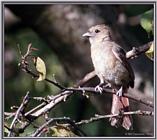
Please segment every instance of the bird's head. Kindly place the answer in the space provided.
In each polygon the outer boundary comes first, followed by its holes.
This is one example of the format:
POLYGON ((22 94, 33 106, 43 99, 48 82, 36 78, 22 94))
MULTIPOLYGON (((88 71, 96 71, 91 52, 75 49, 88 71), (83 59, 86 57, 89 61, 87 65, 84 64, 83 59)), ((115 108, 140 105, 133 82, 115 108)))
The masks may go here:
POLYGON ((81 36, 86 37, 88 37, 91 44, 94 42, 100 42, 104 40, 109 40, 110 38, 110 28, 107 26, 103 24, 99 25, 92 26, 91 28, 89 28, 88 32, 85 33, 81 36))

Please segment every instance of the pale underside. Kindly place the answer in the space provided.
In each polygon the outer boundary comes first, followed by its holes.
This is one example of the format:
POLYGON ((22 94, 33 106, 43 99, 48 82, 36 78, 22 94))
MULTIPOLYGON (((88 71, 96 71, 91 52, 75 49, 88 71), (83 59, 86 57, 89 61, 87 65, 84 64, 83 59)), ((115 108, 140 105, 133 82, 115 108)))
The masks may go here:
POLYGON ((128 86, 129 82, 129 73, 128 71, 122 63, 117 59, 112 51, 112 46, 113 44, 111 43, 105 42, 107 43, 103 43, 104 44, 96 47, 95 47, 94 43, 91 47, 91 55, 93 62, 93 66, 94 64, 95 71, 97 75, 100 79, 101 83, 105 82, 110 83, 112 87, 118 87, 118 88, 122 86, 123 85, 124 87, 128 86), (97 47, 101 48, 102 49, 97 49, 97 47), (109 46, 105 47, 106 44, 109 46))

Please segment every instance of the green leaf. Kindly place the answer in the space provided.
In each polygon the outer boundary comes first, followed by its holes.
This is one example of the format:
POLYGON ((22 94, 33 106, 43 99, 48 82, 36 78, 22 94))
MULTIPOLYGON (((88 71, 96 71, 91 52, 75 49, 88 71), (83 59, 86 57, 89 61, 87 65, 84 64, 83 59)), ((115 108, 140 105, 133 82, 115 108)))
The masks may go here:
POLYGON ((141 26, 148 32, 146 33, 151 33, 149 32, 153 31, 153 10, 149 10, 151 11, 148 11, 141 15, 141 22, 140 20, 141 26))

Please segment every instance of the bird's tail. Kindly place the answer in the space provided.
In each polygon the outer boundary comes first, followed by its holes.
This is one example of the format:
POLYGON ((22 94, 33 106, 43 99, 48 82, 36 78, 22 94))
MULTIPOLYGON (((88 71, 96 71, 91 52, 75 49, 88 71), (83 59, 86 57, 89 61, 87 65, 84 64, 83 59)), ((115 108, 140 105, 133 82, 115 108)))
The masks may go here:
MULTIPOLYGON (((129 111, 129 102, 128 98, 124 97, 120 97, 116 95, 113 94, 112 103, 111 113, 114 114, 118 114, 121 112, 119 111, 125 112, 129 111)), ((126 129, 128 130, 132 129, 132 120, 131 115, 126 115, 121 117, 117 116, 119 117, 114 117, 110 118, 111 124, 112 126, 116 126, 117 127, 121 125, 122 126, 126 129)))

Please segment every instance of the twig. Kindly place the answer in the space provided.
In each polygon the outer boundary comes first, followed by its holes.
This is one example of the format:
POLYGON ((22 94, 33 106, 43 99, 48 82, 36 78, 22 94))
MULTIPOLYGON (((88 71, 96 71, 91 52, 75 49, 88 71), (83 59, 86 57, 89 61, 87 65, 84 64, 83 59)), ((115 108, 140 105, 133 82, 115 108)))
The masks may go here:
POLYGON ((69 97, 70 95, 72 92, 73 91, 66 91, 62 93, 61 93, 58 95, 54 96, 48 104, 46 104, 46 102, 41 103, 41 104, 34 108, 24 114, 24 117, 28 119, 30 121, 28 122, 20 129, 21 131, 21 132, 27 127, 32 123, 30 122, 32 122, 39 117, 49 111, 56 105, 62 101, 65 101, 65 97, 66 99, 68 95, 69 97), (42 107, 44 108, 41 108, 42 107))
MULTIPOLYGON (((37 107, 34 109, 31 110, 31 111, 29 111, 29 112, 25 113, 25 115, 24 116, 27 118, 28 115, 30 117, 30 116, 33 117, 33 120, 32 121, 40 116, 51 110, 53 107, 55 107, 57 104, 65 100, 65 98, 69 97, 71 95, 76 93, 76 94, 84 94, 84 91, 89 92, 91 94, 91 93, 96 95, 97 94, 97 95, 100 95, 100 93, 99 92, 95 91, 95 88, 92 88, 92 87, 83 87, 83 88, 69 88, 69 89, 67 89, 68 90, 55 96, 54 95, 50 102, 47 104, 44 102, 44 104, 43 103, 41 105, 39 105, 40 107, 37 108, 37 107), (36 112, 34 112, 35 110, 37 110, 36 112), (40 108, 38 111, 37 109, 40 108), (44 105, 45 103, 46 105, 44 105), (41 109, 40 107, 42 107, 41 109), (34 113, 32 113, 33 111, 34 113), (42 106, 43 106, 43 107, 42 106)), ((129 98, 132 99, 150 106, 153 107, 152 103, 147 104, 146 102, 143 101, 142 99, 136 97, 137 95, 132 95, 132 94, 124 94, 124 96, 129 98)), ((105 89, 103 90, 103 93, 107 94, 106 93, 109 93, 109 94, 115 94, 114 92, 111 91, 111 89, 105 89)), ((26 128, 27 126, 29 126, 30 123, 27 123, 26 126, 24 128, 26 128)), ((116 115, 118 115, 116 114, 116 115)))
POLYGON ((50 108, 51 110, 54 106, 63 101, 65 101, 65 97, 66 99, 70 94, 71 96, 72 91, 66 91, 58 95, 54 96, 54 97, 51 101, 51 102, 46 105, 45 106, 34 113, 30 114, 30 115, 34 117, 38 117, 44 114, 48 111, 50 111, 50 108))
POLYGON ((91 79, 95 77, 96 76, 95 71, 93 71, 85 75, 85 77, 78 82, 75 87, 83 86, 85 84, 91 79))
MULTIPOLYGON (((100 120, 107 118, 116 117, 118 117, 120 114, 112 114, 108 115, 95 115, 95 117, 91 117, 90 119, 84 120, 79 121, 81 122, 77 122, 74 124, 79 125, 88 124, 89 123, 100 120)), ((125 115, 123 116, 128 115, 135 115, 150 116, 154 116, 154 112, 149 111, 145 111, 137 110, 137 111, 123 112, 124 113, 120 115, 125 115)))
MULTIPOLYGON (((62 90, 66 88, 64 87, 57 82, 55 81, 53 81, 47 78, 44 79, 44 80, 54 85, 60 89, 62 90)), ((34 73, 30 70, 29 70, 27 66, 24 70, 26 71, 24 72, 26 72, 35 78, 39 76, 38 75, 34 73)))
POLYGON ((69 118, 65 117, 63 118, 52 118, 48 121, 45 123, 35 131, 32 135, 32 137, 36 137, 37 136, 41 133, 44 128, 53 123, 60 122, 67 123, 74 127, 74 129, 78 131, 79 133, 80 134, 84 136, 85 136, 85 133, 77 127, 75 123, 73 122, 75 121, 73 121, 68 117, 69 118))
POLYGON ((4 112, 4 115, 8 117, 5 117, 6 121, 7 120, 15 116, 16 113, 14 112, 4 112))
POLYGON ((7 130, 8 128, 8 131, 12 131, 5 123, 4 126, 7 130))
POLYGON ((142 53, 146 52, 150 47, 152 43, 152 42, 153 41, 149 42, 148 43, 138 47, 132 47, 134 48, 126 53, 126 57, 127 59, 131 59, 136 57, 142 53))
MULTIPOLYGON (((19 116, 24 109, 24 108, 28 102, 29 100, 28 101, 29 97, 28 99, 29 95, 29 92, 27 92, 24 98, 23 99, 23 100, 20 106, 16 112, 15 116, 10 126, 10 130, 13 130, 15 126, 15 124, 17 120, 19 117, 19 116)), ((12 134, 12 131, 10 131, 8 135, 9 138, 12 134)))
MULTIPOLYGON (((29 115, 33 117, 34 118, 35 116, 35 118, 40 116, 44 114, 48 111, 49 111, 59 103, 64 101, 65 99, 66 98, 70 96, 72 94, 85 94, 85 92, 90 92, 87 94, 101 95, 102 93, 101 93, 97 91, 95 91, 95 88, 91 87, 84 87, 80 88, 68 88, 67 91, 66 91, 55 96, 51 99, 50 103, 47 104, 42 108, 31 114, 26 113, 25 116, 29 115)), ((133 100, 144 104, 148 106, 153 107, 153 103, 149 101, 149 102, 142 99, 142 98, 138 97, 138 95, 130 93, 129 95, 129 93, 125 93, 123 96, 133 100)), ((103 95, 104 94, 115 94, 115 92, 114 92, 110 89, 103 89, 103 95)))
MULTIPOLYGON (((21 52, 19 48, 19 52, 21 56, 21 63, 20 61, 19 66, 21 66, 22 70, 23 70, 27 73, 34 77, 34 78, 39 77, 38 75, 34 73, 30 70, 29 71, 27 59, 29 56, 33 56, 31 54, 32 50, 38 50, 35 48, 33 48, 31 43, 30 43, 27 48, 27 52, 23 55, 22 56, 21 52)), ((57 82, 58 81, 53 81, 46 78, 45 81, 46 81, 53 84, 57 87, 62 90, 66 88, 64 87, 57 82)))
POLYGON ((24 116, 27 117, 28 116, 34 112, 42 107, 43 107, 47 104, 44 102, 40 104, 34 108, 27 112, 26 112, 24 116))
MULTIPOLYGON (((124 93, 123 96, 135 101, 136 101, 151 107, 153 108, 154 106, 152 102, 147 100, 141 99, 143 98, 138 96, 138 95, 131 93, 124 93)), ((95 91, 95 88, 91 87, 81 87, 79 88, 68 88, 67 90, 75 92, 84 93, 84 92, 88 92, 100 95, 103 94, 98 91, 95 91)), ((112 91, 112 89, 107 88, 103 88, 103 91, 102 91, 105 95, 107 93, 111 94, 115 94, 116 93, 112 91)))

